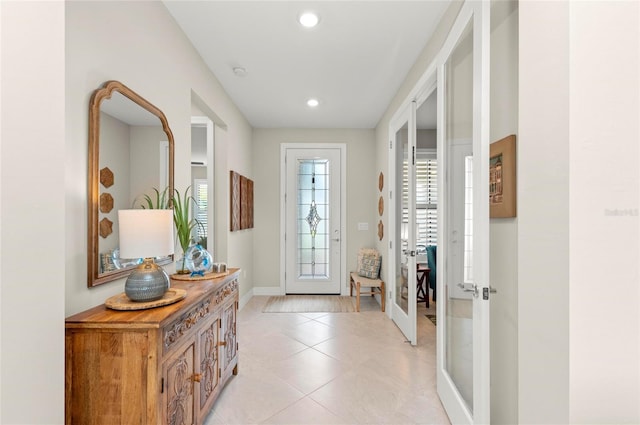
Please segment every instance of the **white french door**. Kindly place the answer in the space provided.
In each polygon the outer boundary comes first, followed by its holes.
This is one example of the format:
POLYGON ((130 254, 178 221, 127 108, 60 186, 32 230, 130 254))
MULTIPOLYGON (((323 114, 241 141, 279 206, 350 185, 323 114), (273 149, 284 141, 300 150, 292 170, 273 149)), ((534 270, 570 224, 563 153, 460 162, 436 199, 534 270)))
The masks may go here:
POLYGON ((393 217, 390 222, 395 224, 392 234, 391 240, 396 241, 390 252, 394 260, 390 264, 390 270, 393 281, 392 290, 392 306, 391 317, 412 345, 417 345, 417 340, 416 247, 415 171, 416 139, 416 102, 411 102, 405 110, 391 125, 390 130, 392 161, 390 168, 392 172, 391 184, 393 185, 391 190, 395 197, 394 207, 391 213, 393 217), (403 210, 408 210, 408 223, 403 222, 403 210), (403 179, 405 168, 407 179, 406 185, 403 179))
POLYGON ((437 357, 437 390, 452 423, 490 423, 489 280, 489 196, 488 192, 489 172, 489 101, 488 97, 489 65, 489 2, 465 2, 443 47, 438 62, 438 124, 439 188, 442 195, 438 220, 441 224, 438 235, 438 254, 437 357))
POLYGON ((321 145, 315 146, 284 144, 282 150, 284 165, 284 197, 283 201, 284 257, 284 292, 288 294, 341 294, 341 284, 344 280, 342 249, 342 199, 343 193, 342 170, 344 146, 321 145))

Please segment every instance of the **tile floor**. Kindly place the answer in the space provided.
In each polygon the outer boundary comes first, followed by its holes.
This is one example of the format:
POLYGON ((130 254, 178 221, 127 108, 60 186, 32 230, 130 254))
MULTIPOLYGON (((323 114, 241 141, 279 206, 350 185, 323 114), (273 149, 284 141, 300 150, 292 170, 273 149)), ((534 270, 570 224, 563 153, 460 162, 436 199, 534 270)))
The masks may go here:
MULTIPOLYGON (((206 420, 206 425, 227 424, 450 424, 436 393, 435 346, 436 334, 435 327, 425 316, 424 304, 420 305, 418 312, 418 345, 414 347, 407 343, 398 328, 380 309, 378 304, 370 297, 362 297, 361 313, 262 313, 262 308, 268 297, 253 297, 238 314, 239 362, 239 374, 229 381, 206 420)), ((436 312, 432 303, 430 312, 436 312)))

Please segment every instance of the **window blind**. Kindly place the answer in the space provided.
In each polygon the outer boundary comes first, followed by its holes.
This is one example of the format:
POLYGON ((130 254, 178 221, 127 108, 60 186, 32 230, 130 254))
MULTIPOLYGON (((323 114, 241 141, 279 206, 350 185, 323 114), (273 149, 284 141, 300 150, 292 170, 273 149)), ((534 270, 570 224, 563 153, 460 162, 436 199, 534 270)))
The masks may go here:
MULTIPOLYGON (((418 152, 416 161, 416 243, 419 251, 429 245, 437 245, 437 205, 438 201, 437 172, 437 160, 435 154, 418 152)), ((408 224, 408 210, 406 206, 408 205, 408 169, 406 160, 403 165, 403 183, 402 200, 403 204, 402 223, 408 224)))

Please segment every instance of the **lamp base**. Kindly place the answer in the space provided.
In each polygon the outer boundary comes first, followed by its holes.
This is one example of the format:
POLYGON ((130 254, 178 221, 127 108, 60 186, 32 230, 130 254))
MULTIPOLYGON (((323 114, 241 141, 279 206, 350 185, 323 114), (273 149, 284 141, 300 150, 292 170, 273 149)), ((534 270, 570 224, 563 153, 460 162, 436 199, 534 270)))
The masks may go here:
POLYGON ((127 279, 125 285, 125 293, 130 300, 138 302, 145 302, 160 299, 169 288, 170 284, 169 278, 167 274, 161 267, 156 264, 152 258, 146 258, 143 263, 133 270, 127 279))

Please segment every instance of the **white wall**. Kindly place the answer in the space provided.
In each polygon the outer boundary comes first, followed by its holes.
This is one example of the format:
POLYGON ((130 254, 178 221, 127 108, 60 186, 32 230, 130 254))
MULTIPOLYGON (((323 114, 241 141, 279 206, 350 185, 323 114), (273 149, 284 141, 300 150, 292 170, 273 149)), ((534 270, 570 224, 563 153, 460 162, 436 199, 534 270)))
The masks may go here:
MULTIPOLYGON (((190 122, 193 93, 214 112, 218 123, 226 125, 226 130, 216 134, 216 170, 225 178, 225 182, 216 182, 216 210, 220 221, 226 219, 228 191, 218 189, 228 187, 228 169, 235 169, 249 176, 251 168, 251 127, 234 105, 161 3, 128 1, 123 2, 97 1, 93 2, 66 2, 66 110, 67 142, 65 150, 66 162, 66 315, 71 314, 104 302, 106 298, 123 290, 124 280, 109 283, 88 290, 86 284, 86 223, 88 104, 91 93, 105 81, 114 79, 120 81, 145 98, 164 112, 175 138, 175 187, 182 192, 190 183, 190 122)), ((240 283, 241 294, 250 291, 252 283, 252 235, 240 237, 229 236, 226 242, 224 260, 231 266, 244 268, 240 283)))
MULTIPOLYGON (((346 143, 347 151, 347 201, 346 245, 347 271, 355 269, 357 250, 361 247, 374 247, 377 240, 377 224, 379 219, 377 210, 378 194, 377 186, 379 170, 374 167, 376 154, 373 130, 309 129, 254 129, 253 145, 255 221, 254 270, 259 270, 260 274, 254 283, 255 288, 265 287, 272 288, 280 286, 280 147, 281 143, 346 143), (360 222, 368 223, 369 231, 359 231, 357 227, 360 222)), ((343 289, 348 282, 343 282, 343 289)))
POLYGON ((518 152, 518 281, 519 423, 569 423, 569 169, 569 4, 565 2, 527 2, 519 3, 519 136, 517 144, 518 152))
POLYGON ((569 7, 570 30, 569 107, 569 204, 570 280, 569 326, 570 344, 569 362, 570 423, 640 423, 640 356, 639 223, 640 157, 640 2, 612 2, 575 2, 569 7))
POLYGON ((65 210, 64 203, 65 191, 64 48, 64 2, 11 2, 1 1, 0 6, 1 46, 1 88, 2 94, 0 164, 0 252, 0 289, 0 344, 1 348, 0 371, 0 424, 59 424, 64 422, 64 350, 65 210))
POLYGON ((129 125, 106 113, 100 112, 100 134, 101 142, 99 147, 100 163, 99 168, 108 167, 114 175, 113 184, 107 189, 102 184, 98 184, 99 194, 108 193, 113 197, 113 209, 105 214, 98 209, 98 221, 107 218, 112 222, 112 233, 105 238, 99 236, 98 241, 99 249, 97 253, 101 254, 119 247, 119 227, 117 217, 117 210, 131 208, 130 161, 130 130, 129 125))
POLYGON ((418 148, 423 149, 437 149, 437 130, 417 130, 416 144, 418 148))
POLYGON ((519 423, 640 423, 640 324, 638 290, 638 203, 639 135, 638 118, 640 114, 639 47, 640 8, 637 2, 520 2, 520 151, 519 264, 519 423))
MULTIPOLYGON (((517 265, 518 261, 518 218, 490 219, 490 285, 499 291, 491 297, 491 347, 491 424, 514 424, 518 422, 518 331, 517 327, 518 287, 517 265)), ((494 142, 508 135, 518 133, 518 3, 514 1, 494 1, 491 10, 491 33, 490 140, 494 142)))

